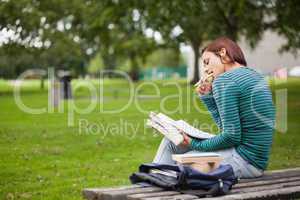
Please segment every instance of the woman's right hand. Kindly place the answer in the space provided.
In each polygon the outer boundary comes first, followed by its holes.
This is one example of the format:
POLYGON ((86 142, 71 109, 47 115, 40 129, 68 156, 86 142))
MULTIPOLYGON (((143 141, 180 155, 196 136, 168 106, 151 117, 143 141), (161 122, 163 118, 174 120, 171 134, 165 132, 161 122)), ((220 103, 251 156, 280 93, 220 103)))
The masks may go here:
POLYGON ((212 88, 212 84, 210 83, 208 83, 202 80, 201 79, 199 85, 197 85, 196 90, 197 93, 201 95, 205 95, 211 92, 212 88))
POLYGON ((196 92, 201 95, 205 95, 211 92, 212 88, 212 83, 214 79, 214 71, 211 69, 206 68, 204 71, 203 78, 199 80, 199 82, 195 84, 196 88, 196 92))

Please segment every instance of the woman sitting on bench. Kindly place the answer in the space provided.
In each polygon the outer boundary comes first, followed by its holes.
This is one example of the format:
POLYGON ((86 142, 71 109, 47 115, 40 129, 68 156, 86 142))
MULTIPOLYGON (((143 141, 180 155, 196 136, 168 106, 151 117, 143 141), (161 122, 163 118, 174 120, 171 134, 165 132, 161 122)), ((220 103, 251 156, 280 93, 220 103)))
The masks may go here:
POLYGON ((264 77, 253 69, 248 67, 242 51, 238 45, 228 38, 222 37, 214 41, 204 48, 201 58, 203 62, 203 66, 207 73, 213 75, 213 81, 202 81, 196 89, 202 101, 206 106, 221 131, 219 134, 212 138, 203 140, 192 138, 183 133, 184 137, 184 141, 181 145, 177 146, 166 138, 163 138, 153 162, 164 164, 174 164, 172 158, 172 154, 192 153, 202 151, 219 153, 223 158, 222 164, 230 164, 232 167, 236 176, 242 178, 252 178, 261 176, 267 167, 273 136, 275 112, 272 100, 272 95, 264 77))

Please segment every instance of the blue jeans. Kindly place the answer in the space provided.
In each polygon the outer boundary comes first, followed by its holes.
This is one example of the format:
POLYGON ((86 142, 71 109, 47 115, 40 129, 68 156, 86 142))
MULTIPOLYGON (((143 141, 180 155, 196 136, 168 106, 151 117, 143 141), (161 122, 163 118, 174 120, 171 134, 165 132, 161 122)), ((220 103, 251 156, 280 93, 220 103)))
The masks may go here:
MULTIPOLYGON (((241 178, 253 178, 258 177, 263 175, 263 170, 257 168, 252 165, 241 157, 234 148, 228 148, 230 149, 226 149, 215 151, 213 152, 220 154, 224 160, 220 163, 223 164, 229 164, 232 166, 235 176, 241 178)), ((196 153, 197 153, 201 152, 199 151, 192 150, 188 147, 177 146, 171 142, 171 141, 164 137, 159 147, 155 157, 153 161, 154 163, 167 164, 175 164, 175 161, 172 160, 172 154, 196 153)))

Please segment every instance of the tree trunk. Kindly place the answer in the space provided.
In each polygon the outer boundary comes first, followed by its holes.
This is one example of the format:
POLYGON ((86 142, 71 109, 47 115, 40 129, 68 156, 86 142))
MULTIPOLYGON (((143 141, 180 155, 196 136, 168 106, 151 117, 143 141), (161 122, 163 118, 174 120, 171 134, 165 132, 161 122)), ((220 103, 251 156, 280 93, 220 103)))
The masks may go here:
POLYGON ((104 69, 107 70, 108 70, 110 71, 105 73, 108 77, 109 78, 113 78, 114 73, 111 71, 115 70, 116 64, 116 60, 114 59, 116 59, 114 55, 107 52, 102 52, 102 54, 101 54, 104 65, 104 69))
POLYGON ((130 57, 131 68, 129 74, 129 75, 134 82, 137 82, 139 79, 139 70, 138 63, 137 63, 135 54, 131 54, 130 57))
POLYGON ((239 31, 238 23, 239 25, 238 20, 238 18, 235 13, 233 9, 230 13, 229 17, 228 18, 228 30, 229 36, 233 41, 237 42, 238 36, 238 29, 239 31))
POLYGON ((192 44, 192 46, 194 54, 194 68, 193 77, 191 81, 191 84, 194 84, 199 81, 200 78, 199 73, 199 59, 200 55, 199 48, 200 45, 199 45, 195 43, 196 44, 192 44))
POLYGON ((44 77, 41 77, 40 80, 41 81, 40 84, 40 89, 43 90, 44 88, 44 77))

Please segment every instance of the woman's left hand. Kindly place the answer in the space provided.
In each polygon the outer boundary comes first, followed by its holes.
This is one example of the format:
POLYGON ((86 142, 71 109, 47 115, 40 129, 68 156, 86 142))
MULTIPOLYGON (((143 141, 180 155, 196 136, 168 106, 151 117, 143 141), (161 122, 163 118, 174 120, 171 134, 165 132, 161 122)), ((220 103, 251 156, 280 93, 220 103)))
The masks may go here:
POLYGON ((185 133, 182 131, 181 130, 181 134, 182 134, 184 139, 182 143, 180 144, 183 146, 189 146, 191 142, 191 138, 185 133))

